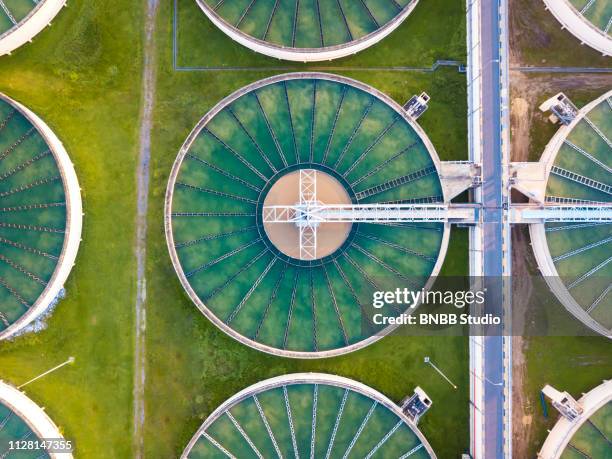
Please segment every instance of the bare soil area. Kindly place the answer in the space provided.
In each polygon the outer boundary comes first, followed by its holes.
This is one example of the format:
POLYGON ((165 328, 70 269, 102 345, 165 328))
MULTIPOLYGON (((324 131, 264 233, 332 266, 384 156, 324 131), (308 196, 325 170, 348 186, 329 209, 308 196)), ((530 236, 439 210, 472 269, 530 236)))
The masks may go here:
POLYGON ((145 335, 146 331, 146 258, 147 214, 150 176, 151 138, 153 122, 152 118, 156 91, 156 84, 155 59, 156 49, 154 39, 155 28, 159 4, 159 0, 147 0, 147 6, 145 24, 144 62, 142 79, 143 95, 143 103, 140 123, 139 150, 137 174, 137 207, 135 252, 137 263, 137 292, 135 301, 134 360, 133 417, 133 454, 136 459, 144 458, 145 395, 146 369, 145 335))
POLYGON ((612 74, 587 74, 579 73, 557 74, 528 74, 517 71, 511 71, 511 119, 512 161, 533 161, 538 160, 547 143, 559 128, 548 121, 549 114, 542 113, 538 108, 541 103, 559 92, 564 92, 579 108, 597 97, 612 87, 612 74))
POLYGON ((526 396, 524 389, 526 377, 526 360, 525 356, 529 342, 520 331, 529 319, 530 315, 530 304, 533 291, 532 276, 538 269, 531 249, 528 228, 515 227, 512 232, 513 262, 513 296, 512 300, 514 337, 513 338, 513 388, 512 392, 513 400, 513 425, 516 433, 521 431, 521 435, 514 435, 513 457, 528 457, 528 449, 532 433, 530 427, 532 423, 534 412, 529 400, 526 396))
POLYGON ((512 157, 512 161, 527 161, 529 157, 530 133, 530 120, 534 113, 530 113, 530 106, 528 101, 522 97, 517 97, 512 99, 511 108, 511 137, 512 141, 511 145, 512 157))

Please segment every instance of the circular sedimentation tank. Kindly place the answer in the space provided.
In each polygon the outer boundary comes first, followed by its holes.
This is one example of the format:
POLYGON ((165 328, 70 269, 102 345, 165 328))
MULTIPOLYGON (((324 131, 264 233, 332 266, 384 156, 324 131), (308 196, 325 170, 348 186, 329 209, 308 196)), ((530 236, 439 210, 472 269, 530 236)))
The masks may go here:
MULTIPOLYGON (((567 223, 531 224, 532 244, 542 273, 554 292, 567 309, 590 328, 609 337, 612 329, 612 296, 610 292, 610 280, 612 276, 612 224, 585 222, 567 223)), ((584 107, 570 125, 562 127, 547 146, 542 158, 545 163, 548 176, 546 184, 545 199, 548 203, 570 204, 576 206, 612 202, 612 149, 610 141, 612 137, 612 90, 584 107)))
POLYGON ((43 439, 63 439, 60 431, 43 409, 30 399, 22 392, 10 385, 0 381, 0 456, 10 458, 16 457, 26 459, 44 458, 55 459, 71 459, 73 454, 65 452, 61 453, 47 452, 42 450, 24 449, 17 451, 11 448, 11 442, 24 441, 39 441, 43 439))
POLYGON ((560 23, 582 42, 588 45, 606 55, 612 55, 612 37, 610 33, 612 30, 612 1, 608 0, 602 0, 598 1, 590 0, 544 0, 546 6, 560 23))
POLYGON ((22 105, 0 94, 0 339, 9 337, 20 331, 47 309, 60 293, 74 263, 80 240, 82 216, 80 191, 74 169, 62 144, 43 121, 22 105))
POLYGON ((58 13, 65 4, 65 0, 3 0, 0 4, 0 56, 10 53, 20 46, 30 41, 47 26, 58 13))
MULTIPOLYGON (((291 201, 296 195, 296 172, 314 169, 328 187, 321 196, 329 200, 344 199, 358 204, 445 202, 438 172, 438 155, 420 127, 409 118, 403 108, 381 93, 357 81, 333 75, 316 73, 278 75, 247 86, 222 101, 199 122, 181 149, 173 167, 166 196, 166 236, 174 267, 190 298, 206 316, 227 333, 242 342, 263 351, 291 357, 325 357, 355 350, 376 340, 389 330, 371 323, 372 292, 410 286, 414 289, 428 288, 443 262, 450 231, 449 225, 441 223, 364 224, 334 224, 322 229, 316 244, 323 250, 315 260, 300 259, 292 244, 297 243, 296 228, 272 229, 262 222, 262 210, 266 199, 291 201)), ((398 316, 402 311, 393 304, 379 311, 388 316, 398 316)))
POLYGON ((330 375, 309 373, 283 376, 260 382, 234 395, 213 412, 197 431, 183 453, 182 458, 238 457, 243 458, 272 457, 391 458, 436 458, 435 454, 422 433, 402 412, 396 404, 383 395, 367 386, 348 379, 330 375))
POLYGON ((607 381, 585 394, 577 401, 582 405, 584 412, 580 417, 573 421, 561 417, 549 434, 543 446, 538 455, 538 459, 573 459, 594 458, 609 459, 612 455, 612 447, 609 442, 612 437, 612 381, 607 381))
POLYGON ((356 53, 380 41, 398 27, 415 8, 419 0, 341 0, 335 1, 295 0, 196 0, 199 6, 215 25, 237 42, 253 50, 272 57, 296 61, 318 61, 334 59, 356 53))

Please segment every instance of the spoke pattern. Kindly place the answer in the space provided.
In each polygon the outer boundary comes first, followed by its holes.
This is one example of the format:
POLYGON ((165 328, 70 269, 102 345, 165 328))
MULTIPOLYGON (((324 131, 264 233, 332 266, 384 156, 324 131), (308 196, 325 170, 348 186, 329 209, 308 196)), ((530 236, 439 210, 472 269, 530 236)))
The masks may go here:
MULTIPOLYGON (((366 339, 379 329, 362 326, 373 291, 390 287, 389 282, 408 282, 420 289, 433 270, 443 241, 444 227, 438 224, 383 225, 359 225, 344 245, 328 258, 305 263, 282 254, 270 241, 257 215, 271 185, 281 176, 302 167, 319 168, 342 180, 343 171, 354 201, 376 202, 377 198, 410 202, 438 202, 441 198, 441 186, 432 158, 420 137, 403 117, 373 94, 343 82, 325 79, 302 78, 281 80, 245 92, 208 121, 187 149, 174 184, 171 217, 175 251, 185 278, 201 302, 230 329, 256 343, 279 350, 306 352, 322 352, 339 349, 366 339)), ((396 314, 402 312, 396 307, 389 312, 396 314)), ((241 21, 248 23, 249 13, 241 21)))
POLYGON ((604 33, 608 34, 612 25, 612 8, 606 0, 568 0, 572 5, 578 14, 584 17, 585 20, 591 23, 591 27, 598 29, 604 33))
MULTIPOLYGON (((589 202, 605 203, 612 202, 612 145, 609 139, 612 138, 612 107, 607 98, 589 111, 576 125, 568 135, 556 156, 547 185, 546 200, 550 202, 561 202, 578 205, 589 202)), ((573 224, 561 223, 550 223, 546 225, 546 236, 551 257, 560 277, 579 305, 597 321, 607 328, 612 330, 612 298, 609 294, 612 271, 609 256, 609 248, 612 241, 612 225, 586 222, 573 224)))
POLYGON ((187 457, 194 459, 208 457, 211 451, 222 451, 227 457, 292 457, 327 458, 372 457, 408 457, 419 452, 418 457, 430 457, 425 446, 420 440, 414 428, 381 402, 375 393, 363 392, 334 383, 320 382, 300 382, 296 381, 269 385, 237 400, 216 418, 206 420, 206 426, 194 446, 187 453, 187 457))
POLYGON ((412 5, 410 0, 353 0, 257 0, 243 1, 239 3, 226 0, 202 0, 230 26, 243 32, 250 36, 282 47, 319 49, 324 47, 344 45, 380 30, 393 21, 412 5))
POLYGON ((8 8, 4 2, 3 0, 0 0, 0 7, 5 16, 9 19, 12 24, 15 25, 17 24, 17 21, 12 13, 8 8))
POLYGON ((40 133, 22 113, 7 100, 0 98, 0 314, 0 331, 15 323, 37 300, 47 286, 54 273, 63 248, 66 225, 65 195, 61 175, 53 154, 40 133))
POLYGON ((612 416, 612 402, 607 402, 587 419, 582 424, 569 440, 568 447, 560 456, 563 459, 574 457, 597 458, 604 458, 608 456, 612 447, 612 427, 610 423, 612 416))
POLYGON ((25 420, 21 418, 18 414, 10 409, 9 406, 5 405, 0 400, 0 457, 5 458, 19 457, 30 458, 38 457, 43 458, 50 458, 49 454, 45 453, 35 452, 31 454, 26 453, 17 453, 10 449, 10 441, 23 440, 29 439, 34 440, 38 438, 29 426, 25 420))

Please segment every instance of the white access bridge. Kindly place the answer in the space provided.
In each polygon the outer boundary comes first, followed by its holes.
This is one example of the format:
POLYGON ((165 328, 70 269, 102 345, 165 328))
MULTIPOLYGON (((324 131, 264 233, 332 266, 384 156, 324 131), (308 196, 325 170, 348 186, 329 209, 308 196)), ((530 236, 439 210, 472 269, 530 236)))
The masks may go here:
POLYGON ((612 204, 608 203, 602 203, 598 205, 554 205, 549 204, 545 205, 515 205, 511 206, 509 215, 511 223, 516 224, 529 224, 559 222, 565 222, 570 223, 575 222, 612 223, 612 204))
MULTIPOLYGON (((300 259, 312 260, 317 258, 317 230, 320 225, 326 223, 371 223, 376 224, 434 222, 453 224, 473 225, 482 224, 482 204, 464 203, 392 204, 387 203, 371 204, 330 204, 317 201, 317 171, 313 169, 300 169, 299 200, 295 205, 284 205, 264 206, 262 212, 263 222, 267 224, 294 224, 299 228, 300 240, 300 259)), ((550 222, 585 222, 612 223, 612 204, 603 202, 578 205, 570 203, 563 205, 555 203, 533 204, 511 204, 508 213, 511 224, 530 224, 550 222)))
POLYGON ((263 222, 268 223, 294 223, 299 226, 311 225, 315 226, 324 223, 345 223, 349 222, 380 223, 423 222, 443 222, 473 224, 478 223, 478 206, 471 204, 456 205, 434 204, 372 204, 344 205, 316 203, 312 205, 274 206, 267 206, 263 208, 263 222))
MULTIPOLYGON (((263 208, 263 222, 268 223, 293 223, 300 227, 311 226, 315 227, 322 223, 344 223, 348 222, 381 223, 422 222, 433 222, 467 224, 475 224, 479 222, 480 206, 476 204, 400 204, 396 205, 382 204, 342 205, 315 203, 311 205, 275 206, 267 206, 263 208)), ((559 222, 583 222, 612 223, 612 205, 605 203, 595 206, 523 205, 512 205, 509 212, 511 224, 529 224, 559 222)))

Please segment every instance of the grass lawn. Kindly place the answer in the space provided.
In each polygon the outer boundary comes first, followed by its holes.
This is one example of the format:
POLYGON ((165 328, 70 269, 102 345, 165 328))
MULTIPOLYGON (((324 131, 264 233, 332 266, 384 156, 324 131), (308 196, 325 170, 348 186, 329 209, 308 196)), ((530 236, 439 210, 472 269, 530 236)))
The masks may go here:
MULTIPOLYGON (((180 285, 168 257, 163 230, 163 198, 170 169, 180 146, 199 119, 222 98, 244 85, 273 74, 272 70, 172 72, 171 21, 172 3, 162 3, 158 33, 160 55, 152 158, 148 248, 147 402, 146 455, 153 457, 173 457, 182 450, 203 420, 223 401, 241 389, 262 379, 291 372, 322 371, 353 378, 371 386, 398 401, 419 384, 433 397, 434 407, 419 425, 440 457, 455 457, 467 449, 469 438, 467 340, 459 337, 389 337, 363 350, 334 359, 307 361, 278 358, 249 349, 228 337, 208 321, 189 300, 180 285), (422 361, 427 354, 460 386, 456 392, 422 361)), ((432 74, 417 72, 383 72, 361 71, 337 72, 372 85, 402 102, 424 89, 433 97, 430 109, 419 121, 429 135, 442 159, 465 159, 467 155, 465 76, 452 69, 442 69, 432 74)), ((181 38, 182 50, 188 51, 189 40, 194 43, 192 55, 181 54, 181 65, 220 65, 279 66, 278 61, 258 56, 240 47, 209 25, 195 7, 192 14, 185 14, 185 19, 201 25, 190 29, 192 34, 181 38)), ((448 275, 465 275, 467 271, 467 230, 455 230, 453 234, 444 273, 448 275)), ((386 53, 395 45, 385 43, 349 59, 333 62, 334 66, 396 65, 386 53)), ((406 61, 396 64, 430 66, 433 55, 404 52, 406 61)), ((461 27, 441 27, 438 15, 437 23, 448 41, 455 35, 464 43, 461 27)), ((447 46, 436 46, 436 57, 462 57, 447 46)), ((457 3, 447 1, 429 2, 441 12, 442 8, 457 3)), ((411 21, 417 25, 417 14, 434 14, 419 5, 411 21)), ((417 40, 414 46, 427 47, 426 39, 417 40)), ((190 2, 179 0, 181 7, 190 8, 190 2)), ((320 66, 298 66, 302 69, 316 69, 320 66)), ((449 25, 457 16, 450 14, 449 25)), ((404 33, 405 24, 397 33, 404 33)))
POLYGON ((66 437, 76 442, 77 457, 130 457, 132 381, 132 311, 135 293, 135 265, 133 252, 135 201, 135 165, 140 97, 140 80, 141 68, 141 3, 116 0, 94 1, 74 0, 53 20, 53 26, 12 56, 0 57, 0 90, 29 107, 45 120, 65 144, 80 180, 85 213, 82 243, 76 265, 66 285, 67 297, 59 303, 45 331, 0 344, 0 378, 16 385, 73 356, 77 362, 27 387, 27 394, 40 404, 63 429, 66 437))
POLYGON ((531 425, 532 433, 528 451, 528 457, 535 457, 537 452, 541 447, 548 433, 558 418, 558 412, 548 403, 548 419, 544 418, 540 401, 540 392, 545 384, 550 384, 559 390, 568 392, 578 399, 582 393, 586 393, 599 384, 605 379, 609 379, 612 372, 612 359, 610 355, 610 344, 608 340, 602 337, 531 337, 529 342, 526 354, 527 360, 527 376, 525 384, 525 390, 528 407, 526 412, 533 416, 531 425))
MULTIPOLYGON (((465 35, 465 3, 449 0, 422 0, 399 28, 379 43, 353 56, 330 62, 322 62, 314 65, 319 68, 328 66, 339 67, 367 66, 372 67, 403 66, 429 67, 438 59, 452 59, 465 62, 466 58, 465 35)), ((184 67, 304 67, 298 63, 278 60, 264 56, 234 42, 208 19, 193 0, 176 0, 177 10, 177 67, 184 67)), ((173 14, 172 9, 166 14, 173 14)))
MULTIPOLYGON (((607 90, 603 81, 601 86, 597 84, 587 85, 580 86, 579 82, 568 88, 559 87, 554 85, 554 75, 546 74, 539 74, 537 75, 528 75, 525 77, 533 82, 534 87, 547 85, 551 81, 550 85, 556 91, 562 90, 563 93, 567 95, 578 108, 581 108, 600 96, 607 90)), ((529 161, 538 161, 545 149, 547 144, 558 130, 560 125, 552 124, 548 119, 550 112, 543 113, 536 108, 530 127, 529 161)), ((540 96, 539 102, 543 102, 546 97, 554 95, 550 90, 540 96)), ((612 84, 612 77, 610 81, 612 84)))
MULTIPOLYGON (((75 165, 81 183, 85 213, 83 239, 76 265, 66 286, 67 298, 60 302, 45 331, 0 344, 0 377, 17 385, 74 355, 77 363, 28 386, 27 394, 43 406, 76 445, 77 458, 131 458, 132 430, 133 309, 136 281, 134 252, 135 182, 141 83, 143 3, 120 0, 74 0, 33 43, 0 61, 0 90, 36 111, 62 139, 75 165)), ((151 177, 148 260, 146 457, 177 457, 199 424, 217 405, 243 387, 269 376, 298 371, 322 371, 348 376, 370 385, 398 401, 419 384, 432 396, 435 405, 420 425, 440 457, 454 457, 468 448, 468 399, 467 342, 464 338, 390 337, 357 353, 325 361, 298 361, 271 357, 238 344, 209 323, 187 299, 172 268, 163 236, 163 197, 170 168, 179 147, 196 122, 214 104, 235 89, 271 74, 269 67, 279 63, 256 55, 232 42, 209 24, 200 11, 186 18, 202 27, 182 29, 182 50, 192 42, 198 44, 181 56, 183 65, 251 65, 268 67, 268 71, 208 72, 173 72, 171 50, 172 2, 161 2, 158 35, 159 63, 151 177), (427 354, 460 386, 456 392, 423 362, 427 354)), ((443 159, 465 159, 467 154, 465 76, 450 68, 433 73, 352 71, 342 73, 373 85, 401 102, 425 89, 433 98, 430 110, 420 121, 443 159)), ((438 58, 464 59, 463 5, 451 0, 431 0, 419 6, 403 27, 371 50, 333 64, 339 66, 430 65, 438 58)), ((467 231, 454 231, 445 274, 462 276, 467 270, 467 231)), ((194 4, 180 0, 188 8, 194 4)))

